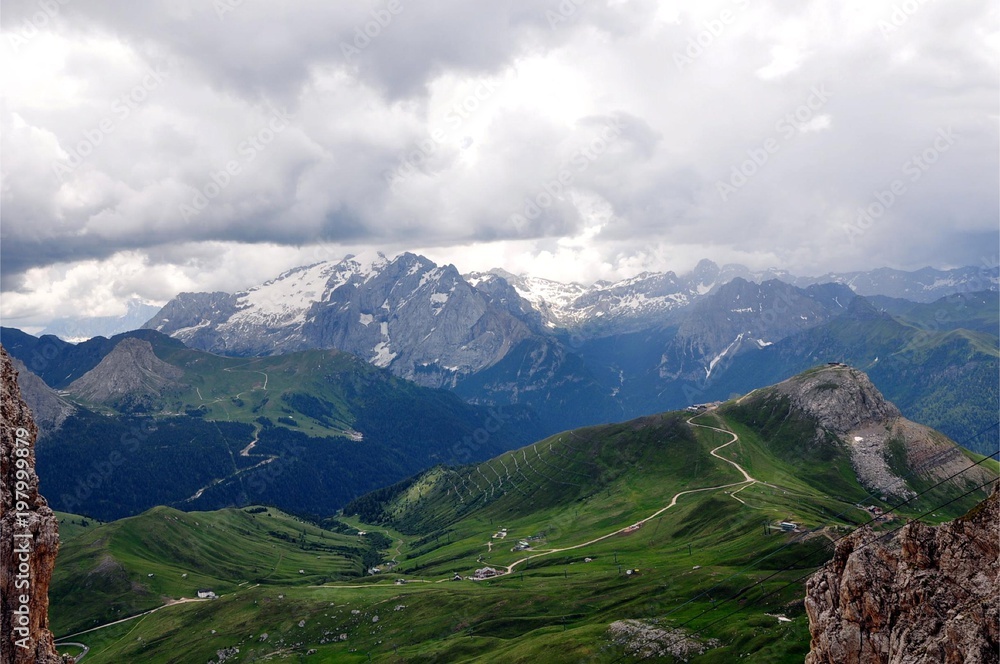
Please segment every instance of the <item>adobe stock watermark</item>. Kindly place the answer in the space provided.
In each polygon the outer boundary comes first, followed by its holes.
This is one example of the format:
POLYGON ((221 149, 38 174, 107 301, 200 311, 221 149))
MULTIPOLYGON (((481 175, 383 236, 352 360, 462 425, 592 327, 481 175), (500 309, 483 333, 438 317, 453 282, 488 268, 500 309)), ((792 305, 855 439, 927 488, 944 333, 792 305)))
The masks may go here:
POLYGON ((17 29, 8 33, 7 37, 15 52, 43 31, 59 14, 63 6, 69 4, 71 0, 39 0, 35 3, 39 10, 25 18, 17 29))
POLYGON ((74 513, 97 491, 103 486, 126 461, 131 456, 137 452, 142 444, 156 428, 155 422, 151 419, 143 419, 139 425, 131 427, 128 432, 122 434, 119 439, 119 443, 124 447, 124 452, 117 449, 111 451, 105 459, 92 462, 89 468, 83 470, 86 475, 79 476, 75 486, 60 495, 61 506, 64 511, 74 513))
POLYGON ((189 203, 182 203, 178 208, 185 222, 201 214, 243 171, 244 167, 254 161, 290 124, 290 116, 285 112, 279 111, 271 107, 271 116, 264 127, 242 140, 236 148, 237 158, 229 160, 223 165, 210 173, 208 178, 197 190, 189 203))
POLYGON ((232 12, 244 5, 246 0, 213 0, 213 7, 218 18, 221 22, 227 14, 232 12))
MULTIPOLYGON (((383 180, 392 188, 414 174, 448 142, 448 136, 444 129, 434 128, 427 136, 399 154, 395 168, 383 172, 383 180)), ((471 92, 451 105, 443 120, 452 130, 457 131, 463 124, 480 110, 484 104, 500 89, 513 78, 514 74, 504 77, 494 77, 481 79, 472 88, 471 92)))
MULTIPOLYGON (((725 33, 727 27, 735 22, 738 16, 732 9, 723 9, 716 18, 708 19, 703 22, 703 29, 688 39, 684 49, 675 51, 672 58, 678 70, 682 72, 702 56, 712 44, 725 33)), ((734 7, 741 11, 749 8, 750 0, 733 0, 734 7)))
POLYGON ((892 6, 892 11, 887 19, 881 19, 878 23, 878 28, 884 39, 888 40, 897 31, 910 20, 910 18, 920 10, 924 5, 929 4, 933 0, 904 0, 903 2, 892 6))
POLYGON ((340 41, 340 49, 345 59, 349 60, 360 55, 367 48, 391 25, 396 17, 403 12, 404 8, 399 0, 387 0, 383 8, 371 10, 370 15, 371 19, 355 27, 353 39, 350 43, 344 41, 340 41))
POLYGON ((510 414, 505 412, 502 404, 489 408, 488 414, 481 427, 474 430, 471 435, 464 436, 461 440, 450 448, 451 458, 446 463, 450 465, 455 462, 466 464, 470 462, 477 451, 487 444, 493 435, 501 430, 510 418, 510 414))
POLYGON ((958 138, 953 129, 949 127, 940 129, 929 146, 904 162, 901 167, 902 177, 894 179, 883 188, 877 189, 873 192, 871 202, 857 209, 857 216, 854 222, 843 226, 844 232, 849 243, 854 244, 858 238, 868 232, 876 220, 880 219, 908 192, 907 181, 911 184, 918 182, 942 156, 952 148, 958 138))
POLYGON ((80 140, 66 150, 68 157, 54 161, 52 167, 55 174, 62 180, 76 170, 115 130, 149 99, 152 92, 159 88, 167 78, 169 74, 158 67, 149 69, 139 83, 111 103, 110 113, 84 132, 80 140))
POLYGON ((549 25, 550 29, 554 30, 562 24, 568 21, 577 13, 579 9, 587 0, 561 0, 555 10, 550 9, 545 11, 545 17, 549 25))
POLYGON ((9 604, 17 607, 12 610, 12 624, 14 634, 2 638, 21 637, 17 639, 12 639, 18 648, 30 649, 31 597, 31 574, 34 534, 31 529, 31 506, 33 490, 32 479, 36 476, 33 463, 31 434, 26 428, 18 427, 15 431, 15 444, 12 456, 16 470, 14 485, 6 490, 13 490, 14 530, 12 534, 12 555, 16 555, 16 565, 14 569, 14 589, 20 592, 9 598, 9 604))
POLYGON ((747 158, 738 164, 732 166, 728 181, 718 180, 715 185, 722 201, 727 202, 731 196, 743 188, 770 160, 776 154, 781 150, 782 146, 798 134, 803 133, 832 96, 824 84, 814 85, 807 99, 793 110, 776 121, 774 125, 775 136, 768 137, 759 145, 746 150, 747 158))
POLYGON ((586 147, 575 152, 567 161, 562 164, 553 178, 543 183, 539 192, 533 196, 525 198, 523 209, 508 215, 508 222, 518 229, 523 229, 529 222, 537 219, 563 195, 579 175, 583 173, 607 151, 611 144, 621 136, 625 126, 622 118, 614 118, 603 127, 596 138, 591 141, 586 147))

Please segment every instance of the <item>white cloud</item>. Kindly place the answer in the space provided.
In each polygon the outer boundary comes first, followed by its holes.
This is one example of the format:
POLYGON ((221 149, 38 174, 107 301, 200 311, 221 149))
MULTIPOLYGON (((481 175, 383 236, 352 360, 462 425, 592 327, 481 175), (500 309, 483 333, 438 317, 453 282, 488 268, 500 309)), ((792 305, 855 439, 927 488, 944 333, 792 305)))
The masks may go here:
POLYGON ((924 4, 886 35, 893 8, 860 0, 831 4, 813 0, 790 6, 741 0, 676 3, 587 1, 552 28, 545 12, 559 9, 553 1, 408 4, 359 54, 346 59, 341 49, 370 18, 368 6, 312 1, 291 5, 244 3, 219 18, 209 2, 67 3, 33 37, 24 37, 37 3, 9 0, 0 42, 0 129, 4 133, 0 209, 4 317, 43 323, 47 316, 95 312, 131 294, 160 301, 178 290, 236 290, 312 257, 338 257, 353 247, 419 251, 467 270, 498 266, 579 281, 628 276, 644 269, 690 269, 701 257, 810 272, 871 267, 977 263, 981 246, 997 244, 998 160, 997 102, 998 9, 984 0, 924 4), (864 237, 844 243, 843 225, 944 127, 953 127, 959 139, 864 237), (716 185, 771 139, 779 146, 728 201, 721 200, 716 185), (613 117, 625 122, 621 134, 577 169, 573 161, 613 117), (829 100, 800 112, 817 85, 829 89, 829 100), (552 199, 531 219, 515 217, 548 193, 552 199), (268 134, 274 108, 289 115, 288 125, 268 134), (84 150, 89 153, 67 173, 52 168, 84 150), (211 199, 195 216, 183 213, 199 193, 211 199), (569 163, 572 177, 552 194, 547 189, 569 163), (691 48, 692 62, 679 69, 674 56, 691 48), (791 135, 779 123, 792 114, 791 135))

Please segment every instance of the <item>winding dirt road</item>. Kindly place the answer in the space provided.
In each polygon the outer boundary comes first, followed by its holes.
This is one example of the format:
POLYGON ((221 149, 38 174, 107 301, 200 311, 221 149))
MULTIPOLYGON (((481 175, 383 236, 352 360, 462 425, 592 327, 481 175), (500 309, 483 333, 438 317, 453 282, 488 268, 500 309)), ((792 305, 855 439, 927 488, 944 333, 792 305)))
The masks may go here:
MULTIPOLYGON (((118 620, 85 630, 60 638, 59 643, 71 644, 64 639, 73 638, 85 634, 139 618, 146 615, 156 612, 164 608, 174 605, 195 602, 202 602, 211 600, 196 598, 182 598, 178 600, 171 600, 158 607, 118 620)), ((86 647, 78 643, 76 645, 86 647)))
MULTIPOLYGON (((774 486, 754 478, 739 464, 718 454, 719 451, 731 445, 739 440, 739 436, 733 432, 716 427, 696 423, 691 420, 701 416, 697 415, 688 419, 688 424, 730 435, 732 439, 711 450, 710 454, 714 457, 731 465, 744 476, 744 480, 737 482, 689 490, 681 491, 674 495, 669 503, 652 514, 628 526, 620 528, 601 536, 582 543, 570 546, 544 550, 520 559, 503 568, 494 578, 512 574, 517 566, 534 559, 562 552, 583 548, 620 534, 635 526, 640 526, 651 520, 656 518, 668 510, 676 506, 679 498, 689 494, 741 486, 739 490, 729 495, 746 506, 746 502, 734 495, 756 483, 774 486)), ((366 586, 316 586, 320 587, 352 588, 367 587, 378 587, 376 584, 366 586)))
MULTIPOLYGON (((738 441, 738 435, 730 431, 711 426, 694 423, 692 417, 687 422, 692 426, 704 428, 731 435, 731 440, 711 450, 711 455, 735 467, 744 477, 743 481, 721 485, 682 491, 675 494, 669 504, 634 524, 622 528, 580 544, 543 551, 516 561, 505 568, 506 569, 496 576, 511 574, 517 566, 530 560, 556 553, 582 548, 604 540, 619 534, 636 525, 641 525, 657 517, 675 506, 679 498, 685 495, 706 491, 722 489, 742 485, 740 490, 760 481, 751 476, 742 466, 731 460, 717 454, 718 451, 738 441)), ((744 502, 736 497, 737 502, 744 502)))

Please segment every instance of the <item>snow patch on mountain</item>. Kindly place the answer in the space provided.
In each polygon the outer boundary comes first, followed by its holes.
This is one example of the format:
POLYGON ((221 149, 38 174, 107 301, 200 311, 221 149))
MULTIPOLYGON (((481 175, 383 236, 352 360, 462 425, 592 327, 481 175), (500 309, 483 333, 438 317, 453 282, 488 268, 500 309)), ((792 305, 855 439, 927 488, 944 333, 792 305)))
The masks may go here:
POLYGON ((323 298, 328 288, 328 283, 335 274, 337 265, 325 262, 291 270, 272 280, 238 295, 237 306, 241 309, 230 320, 230 324, 236 325, 240 323, 293 324, 304 322, 306 313, 313 303, 323 298))
POLYGON ((328 300, 331 292, 347 283, 355 277, 365 284, 381 272, 390 261, 380 251, 365 255, 349 255, 339 262, 325 261, 289 270, 270 281, 237 294, 237 311, 228 321, 219 326, 220 330, 245 328, 249 326, 270 326, 299 327, 307 321, 309 311, 314 304, 328 300))
POLYGON ((380 332, 383 340, 374 346, 374 354, 369 361, 376 366, 383 368, 388 367, 391 362, 397 357, 397 353, 393 352, 390 348, 389 326, 387 322, 380 322, 380 332))
POLYGON ((708 367, 706 367, 706 379, 708 379, 718 363, 728 354, 744 340, 745 333, 740 333, 729 346, 710 361, 708 367))

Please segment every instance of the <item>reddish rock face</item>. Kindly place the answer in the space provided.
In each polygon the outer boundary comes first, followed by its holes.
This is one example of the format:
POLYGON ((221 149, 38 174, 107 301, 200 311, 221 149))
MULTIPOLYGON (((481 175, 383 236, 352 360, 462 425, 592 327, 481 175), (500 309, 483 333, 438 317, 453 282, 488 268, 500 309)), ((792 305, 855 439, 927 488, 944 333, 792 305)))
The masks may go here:
POLYGON ((930 662, 952 664, 993 664, 1000 661, 1000 494, 996 486, 989 498, 964 517, 935 528, 915 522, 906 526, 893 538, 885 541, 866 531, 849 536, 839 543, 833 560, 811 578, 807 585, 806 609, 810 618, 811 649, 805 664, 912 664, 930 662))
POLYGON ((0 410, 2 414, 2 439, 0 443, 0 664, 60 664, 64 661, 56 652, 52 635, 48 628, 48 590, 59 544, 57 519, 39 492, 39 483, 35 468, 34 446, 38 431, 30 411, 21 396, 16 380, 16 374, 7 351, 0 346, 0 410))

